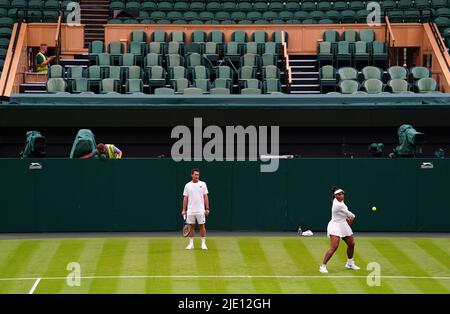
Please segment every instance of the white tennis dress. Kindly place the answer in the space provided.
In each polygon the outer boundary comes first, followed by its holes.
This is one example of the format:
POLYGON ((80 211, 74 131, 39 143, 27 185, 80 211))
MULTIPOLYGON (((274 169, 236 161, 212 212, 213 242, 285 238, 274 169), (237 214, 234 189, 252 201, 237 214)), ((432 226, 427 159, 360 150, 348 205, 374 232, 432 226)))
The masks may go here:
POLYGON ((332 218, 327 227, 327 232, 328 236, 332 235, 336 236, 343 237, 351 236, 353 233, 351 228, 346 220, 349 217, 353 218, 356 216, 348 210, 348 208, 343 201, 341 202, 336 199, 333 200, 332 211, 332 218))

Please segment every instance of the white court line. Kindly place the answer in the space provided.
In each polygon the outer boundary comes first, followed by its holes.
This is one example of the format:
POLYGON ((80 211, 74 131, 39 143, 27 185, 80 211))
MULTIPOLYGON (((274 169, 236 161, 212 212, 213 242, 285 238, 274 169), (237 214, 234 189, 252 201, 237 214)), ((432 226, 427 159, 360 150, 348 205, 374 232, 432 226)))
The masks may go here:
MULTIPOLYGON (((251 279, 256 278, 279 279, 315 279, 328 278, 338 279, 343 278, 347 279, 352 278, 368 278, 364 275, 221 275, 223 276, 217 275, 118 275, 116 276, 83 276, 79 279, 140 279, 151 278, 174 279, 198 279, 207 278, 212 279, 216 278, 233 279, 251 279)), ((35 278, 25 277, 23 278, 0 278, 0 281, 19 281, 36 280, 35 284, 30 292, 34 291, 40 280, 66 280, 67 277, 49 277, 35 278)), ((450 276, 379 276, 383 279, 423 279, 446 280, 450 280, 450 276)))
POLYGON ((41 278, 37 278, 33 286, 29 292, 28 294, 33 294, 38 285, 41 280, 41 278))

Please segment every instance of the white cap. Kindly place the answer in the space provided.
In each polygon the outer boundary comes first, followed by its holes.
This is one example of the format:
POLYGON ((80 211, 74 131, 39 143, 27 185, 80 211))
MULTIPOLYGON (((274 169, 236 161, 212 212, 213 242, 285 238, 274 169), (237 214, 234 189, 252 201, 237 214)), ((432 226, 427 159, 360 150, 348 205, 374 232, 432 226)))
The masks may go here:
POLYGON ((334 194, 335 195, 340 193, 344 193, 345 192, 341 189, 339 189, 335 191, 334 194))

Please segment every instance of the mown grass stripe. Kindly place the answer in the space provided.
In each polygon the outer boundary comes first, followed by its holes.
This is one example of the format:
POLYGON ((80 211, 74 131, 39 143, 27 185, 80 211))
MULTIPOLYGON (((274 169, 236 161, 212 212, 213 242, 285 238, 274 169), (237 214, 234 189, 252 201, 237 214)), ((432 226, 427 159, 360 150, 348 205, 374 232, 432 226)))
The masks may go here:
MULTIPOLYGON (((320 274, 318 270, 321 263, 321 258, 316 255, 313 255, 309 249, 309 246, 312 242, 308 239, 286 238, 281 240, 283 246, 287 255, 295 266, 295 272, 301 275, 315 273, 320 274)), ((312 280, 306 280, 307 291, 314 293, 338 293, 331 280, 325 278, 319 282, 312 280)))
MULTIPOLYGON (((171 274, 173 261, 172 254, 173 240, 169 239, 156 239, 152 238, 147 241, 148 253, 146 274, 154 275, 165 274, 171 274)), ((158 293, 162 294, 167 293, 172 293, 172 280, 165 278, 148 278, 145 282, 145 293, 158 293)))
MULTIPOLYGON (((262 250, 260 241, 256 238, 238 238, 238 244, 247 266, 249 269, 249 274, 256 274, 275 275, 271 266, 268 262, 263 250, 262 250)), ((274 278, 275 279, 252 278, 252 282, 254 286, 257 293, 282 293, 282 289, 279 284, 278 280, 274 278)))
MULTIPOLYGON (((63 239, 57 249, 55 253, 51 259, 42 277, 62 276, 66 276, 70 273, 67 269, 68 264, 74 262, 79 261, 80 254, 81 254, 87 242, 87 241, 79 239, 63 239)), ((41 291, 47 291, 51 292, 56 293, 62 290, 66 284, 66 281, 63 280, 59 281, 53 281, 55 282, 43 281, 41 284, 41 291)))
MULTIPOLYGON (((208 250, 204 251, 199 250, 195 251, 196 266, 199 271, 199 275, 220 275, 223 273, 221 265, 221 261, 218 255, 216 243, 215 239, 209 239, 207 242, 208 250)), ((218 278, 214 280, 200 279, 199 284, 201 293, 227 293, 226 285, 223 278, 218 278)))
MULTIPOLYGON (((127 245, 128 239, 122 238, 117 238, 113 239, 105 239, 99 255, 97 261, 96 268, 94 274, 98 276, 114 274, 119 274, 122 267, 123 259, 127 245)), ((89 293, 115 293, 117 288, 118 283, 118 279, 112 279, 107 282, 100 283, 99 281, 92 281, 89 288, 89 293)))
MULTIPOLYGON (((122 262, 122 266, 120 270, 120 274, 125 274, 129 273, 134 274, 146 274, 147 269, 148 249, 148 239, 130 238, 126 246, 122 262)), ((133 282, 129 280, 118 280, 117 292, 124 294, 141 294, 145 293, 146 287, 146 279, 140 279, 133 282)))
MULTIPOLYGON (((219 259, 221 259, 222 275, 230 275, 237 274, 248 275, 249 273, 248 269, 241 251, 240 251, 238 243, 236 238, 215 238, 215 243, 219 259)), ((224 279, 228 293, 244 293, 255 294, 256 292, 255 288, 251 281, 245 280, 224 279)))
MULTIPOLYGON (((60 241, 50 241, 40 240, 38 241, 25 241, 20 245, 17 248, 14 253, 9 256, 8 260, 0 273, 7 273, 15 277, 41 277, 49 261, 57 247, 60 241)), ((11 283, 2 284, 0 291, 4 289, 9 289, 8 293, 28 293, 34 283, 23 283, 17 284, 10 282, 11 283)))
MULTIPOLYGON (((378 251, 386 257, 396 269, 396 274, 402 274, 406 276, 412 276, 413 274, 416 276, 431 276, 426 271, 417 264, 409 254, 404 252, 394 242, 389 239, 384 239, 381 241, 376 241, 375 239, 371 239, 370 241, 378 251)), ((448 290, 437 281, 430 281, 430 283, 418 280, 411 279, 410 281, 423 293, 441 293, 448 290)), ((414 256, 414 252, 410 252, 411 256, 414 256)), ((399 239, 395 239, 396 242, 399 242, 399 239)))
MULTIPOLYGON (((414 239, 413 242, 425 252, 430 257, 434 259, 436 263, 439 263, 443 271, 450 274, 450 255, 449 251, 444 250, 441 246, 437 245, 434 239, 414 239)), ((450 240, 446 241, 450 243, 450 240)))

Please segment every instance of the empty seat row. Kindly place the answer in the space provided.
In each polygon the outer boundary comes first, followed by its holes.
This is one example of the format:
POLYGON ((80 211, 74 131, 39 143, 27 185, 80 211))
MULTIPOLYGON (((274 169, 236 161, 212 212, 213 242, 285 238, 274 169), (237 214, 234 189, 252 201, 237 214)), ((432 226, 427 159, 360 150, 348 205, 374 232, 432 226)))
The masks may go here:
POLYGON ((436 92, 437 88, 437 82, 432 78, 421 78, 413 84, 415 85, 411 87, 407 81, 402 79, 395 79, 391 80, 385 85, 381 80, 375 79, 371 79, 365 80, 361 85, 357 80, 346 79, 339 82, 338 87, 341 93, 346 94, 353 94, 359 91, 363 91, 369 94, 378 94, 384 91, 395 93, 412 93, 414 89, 415 92, 421 93, 436 92))

